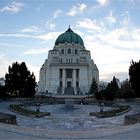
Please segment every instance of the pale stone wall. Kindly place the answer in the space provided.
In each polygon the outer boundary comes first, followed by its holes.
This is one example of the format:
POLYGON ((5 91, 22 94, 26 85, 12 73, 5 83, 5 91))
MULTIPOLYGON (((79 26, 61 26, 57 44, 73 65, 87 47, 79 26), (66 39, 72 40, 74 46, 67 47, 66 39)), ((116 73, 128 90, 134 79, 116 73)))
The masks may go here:
MULTIPOLYGON (((40 74, 38 88, 39 93, 41 91, 46 92, 46 90, 49 92, 53 93, 57 93, 58 89, 58 88, 60 85, 59 69, 73 69, 73 75, 74 75, 71 81, 72 81, 72 85, 74 89, 75 92, 76 88, 76 81, 74 84, 74 82, 76 79, 76 73, 74 73, 74 69, 79 69, 79 86, 80 90, 83 94, 88 92, 93 78, 97 81, 98 84, 99 80, 99 72, 96 65, 92 59, 91 58, 90 51, 86 50, 85 47, 78 44, 70 43, 65 43, 61 44, 58 44, 58 45, 54 47, 54 49, 49 51, 48 58, 49 59, 46 59, 40 70, 40 74), (72 50, 71 51, 71 53, 68 53, 68 49, 72 50)), ((65 78, 65 83, 63 83, 63 87, 65 86, 66 88, 67 84, 67 80, 65 78)), ((63 80, 62 82, 64 82, 64 77, 63 80)))

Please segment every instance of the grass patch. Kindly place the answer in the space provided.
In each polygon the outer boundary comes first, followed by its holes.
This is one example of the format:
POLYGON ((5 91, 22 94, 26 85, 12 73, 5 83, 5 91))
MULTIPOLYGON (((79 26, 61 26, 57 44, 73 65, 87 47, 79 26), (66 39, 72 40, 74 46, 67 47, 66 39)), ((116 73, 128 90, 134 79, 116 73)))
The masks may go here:
POLYGON ((37 117, 50 116, 50 112, 39 112, 27 109, 26 107, 25 109, 23 105, 10 105, 9 107, 11 111, 24 115, 28 116, 37 117))
POLYGON ((90 112, 90 116, 96 116, 102 118, 113 117, 114 116, 121 115, 129 111, 131 108, 129 105, 124 106, 120 105, 118 106, 116 107, 118 108, 110 110, 101 112, 90 112))

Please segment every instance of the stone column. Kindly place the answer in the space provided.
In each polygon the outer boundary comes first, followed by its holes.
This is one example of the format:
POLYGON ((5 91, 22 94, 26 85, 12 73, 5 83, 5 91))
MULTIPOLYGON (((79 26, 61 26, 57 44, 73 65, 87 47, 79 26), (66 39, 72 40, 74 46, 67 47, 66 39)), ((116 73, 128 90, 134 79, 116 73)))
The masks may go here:
POLYGON ((74 94, 78 94, 76 92, 76 69, 73 69, 73 79, 72 77, 73 81, 74 94))
POLYGON ((65 90, 65 86, 66 82, 65 84, 66 80, 66 71, 67 70, 63 69, 62 76, 62 93, 63 95, 65 90))
POLYGON ((46 75, 45 80, 46 78, 46 87, 49 93, 51 92, 51 87, 50 82, 51 78, 50 80, 51 75, 50 66, 48 66, 46 71, 46 75))

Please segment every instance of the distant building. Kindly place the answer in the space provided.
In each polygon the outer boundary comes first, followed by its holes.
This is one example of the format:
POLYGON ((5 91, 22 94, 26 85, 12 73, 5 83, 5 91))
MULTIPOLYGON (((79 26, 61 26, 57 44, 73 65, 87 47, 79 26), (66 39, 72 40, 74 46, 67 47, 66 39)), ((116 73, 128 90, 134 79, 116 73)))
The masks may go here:
POLYGON ((0 78, 0 85, 3 86, 5 85, 5 82, 4 78, 0 78))
POLYGON ((84 43, 81 37, 77 34, 72 31, 70 27, 69 27, 67 31, 63 33, 56 39, 55 44, 52 50, 49 51, 48 55, 48 59, 46 59, 40 70, 38 88, 38 92, 41 93, 45 93, 66 94, 73 95, 80 94, 84 94, 88 92, 93 78, 99 83, 99 72, 97 67, 93 60, 91 58, 90 51, 86 50, 84 43))

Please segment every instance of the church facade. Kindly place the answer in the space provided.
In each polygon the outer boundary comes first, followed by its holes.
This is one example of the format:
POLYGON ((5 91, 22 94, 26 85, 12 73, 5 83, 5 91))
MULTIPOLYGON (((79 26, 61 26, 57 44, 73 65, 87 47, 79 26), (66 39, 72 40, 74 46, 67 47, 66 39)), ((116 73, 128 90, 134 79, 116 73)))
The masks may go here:
POLYGON ((48 52, 48 59, 46 59, 40 70, 38 88, 38 92, 40 93, 44 92, 45 93, 64 94, 75 95, 84 94, 88 93, 91 83, 94 77, 98 84, 99 80, 99 72, 97 67, 93 60, 91 58, 90 51, 86 50, 84 43, 81 37, 77 34, 72 31, 70 27, 69 27, 67 31, 61 34, 56 40, 53 49, 48 52))

